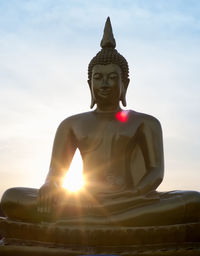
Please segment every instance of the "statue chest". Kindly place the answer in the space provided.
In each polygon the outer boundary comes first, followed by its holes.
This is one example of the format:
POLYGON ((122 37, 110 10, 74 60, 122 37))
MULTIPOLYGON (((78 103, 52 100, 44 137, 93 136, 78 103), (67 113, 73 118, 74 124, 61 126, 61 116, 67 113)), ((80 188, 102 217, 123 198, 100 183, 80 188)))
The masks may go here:
POLYGON ((127 182, 126 164, 129 150, 134 138, 138 126, 136 122, 134 124, 126 123, 121 123, 117 121, 109 120, 102 120, 102 119, 92 123, 82 124, 81 123, 81 127, 75 135, 77 140, 78 147, 82 155, 84 168, 84 172, 88 174, 90 180, 94 180, 100 182, 112 184, 118 188, 125 185, 127 182))
POLYGON ((103 158, 102 160, 106 161, 106 159, 110 160, 112 158, 116 158, 119 154, 123 155, 126 152, 127 148, 133 139, 137 129, 137 126, 128 124, 130 123, 120 123, 116 121, 110 120, 98 120, 93 123, 83 124, 82 129, 78 131, 75 135, 77 140, 78 147, 82 155, 91 154, 95 154, 95 151, 99 156, 99 157, 103 158))

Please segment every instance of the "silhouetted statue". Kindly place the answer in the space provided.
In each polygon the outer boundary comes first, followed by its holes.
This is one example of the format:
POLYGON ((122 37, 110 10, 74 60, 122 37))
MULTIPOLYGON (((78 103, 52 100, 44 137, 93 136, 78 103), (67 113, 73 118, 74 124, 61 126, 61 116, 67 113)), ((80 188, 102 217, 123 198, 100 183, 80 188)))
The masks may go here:
POLYGON ((4 212, 10 219, 33 222, 42 220, 49 221, 62 221, 66 224, 75 224, 79 223, 105 225, 134 226, 165 225, 200 221, 200 193, 193 191, 183 191, 157 192, 156 190, 162 181, 164 168, 163 157, 162 130, 159 121, 152 116, 131 110, 122 110, 119 103, 126 107, 126 101, 125 97, 129 82, 128 73, 128 64, 124 57, 117 52, 109 17, 105 26, 103 38, 101 42, 102 50, 90 61, 88 71, 88 82, 91 93, 91 108, 96 104, 96 110, 72 116, 64 120, 58 128, 55 138, 49 172, 45 183, 40 189, 22 188, 11 188, 4 193, 1 203, 4 212), (79 149, 83 160, 84 173, 86 181, 85 189, 76 194, 68 193, 62 187, 63 178, 69 167, 76 149, 79 149))

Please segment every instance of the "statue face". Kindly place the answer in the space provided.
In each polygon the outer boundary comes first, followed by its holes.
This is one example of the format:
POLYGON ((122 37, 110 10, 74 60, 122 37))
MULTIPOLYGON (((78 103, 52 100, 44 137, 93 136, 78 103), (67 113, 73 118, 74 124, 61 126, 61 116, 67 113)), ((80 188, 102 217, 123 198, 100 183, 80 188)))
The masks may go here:
POLYGON ((114 64, 109 64, 105 65, 95 65, 92 70, 91 89, 91 93, 97 104, 103 104, 107 105, 108 104, 110 105, 118 103, 120 99, 123 88, 123 84, 121 76, 121 69, 118 65, 114 64))

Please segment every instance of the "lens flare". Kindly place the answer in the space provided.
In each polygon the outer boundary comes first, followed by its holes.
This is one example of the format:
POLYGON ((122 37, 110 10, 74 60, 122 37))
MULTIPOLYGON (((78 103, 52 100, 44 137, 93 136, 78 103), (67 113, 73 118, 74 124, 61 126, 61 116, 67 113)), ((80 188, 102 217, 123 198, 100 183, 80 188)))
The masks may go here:
POLYGON ((62 185, 67 191, 72 192, 77 192, 81 190, 84 186, 85 182, 84 183, 83 170, 83 165, 81 156, 79 150, 76 151, 69 169, 65 177, 64 178, 63 185, 62 185))
POLYGON ((128 118, 128 111, 124 110, 121 111, 116 113, 116 119, 121 122, 125 122, 123 123, 127 122, 128 118))

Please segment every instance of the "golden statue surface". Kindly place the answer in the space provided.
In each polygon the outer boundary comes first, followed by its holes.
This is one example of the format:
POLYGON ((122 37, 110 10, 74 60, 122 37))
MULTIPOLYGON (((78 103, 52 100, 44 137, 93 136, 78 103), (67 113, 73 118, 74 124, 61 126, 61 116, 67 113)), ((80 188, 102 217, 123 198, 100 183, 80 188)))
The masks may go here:
POLYGON ((91 228, 93 233, 102 228, 111 228, 113 233, 118 227, 121 231, 125 228, 156 227, 175 225, 184 225, 195 223, 199 225, 200 217, 200 193, 195 191, 182 191, 156 192, 157 188, 163 180, 164 168, 163 146, 161 125, 155 117, 132 110, 125 110, 120 107, 120 102, 126 107, 126 94, 129 83, 129 70, 127 60, 115 49, 116 45, 109 17, 105 26, 103 38, 101 42, 101 49, 88 65, 88 82, 91 94, 91 109, 96 105, 96 109, 89 112, 79 114, 66 118, 58 127, 54 142, 51 161, 48 175, 44 184, 40 189, 28 188, 11 188, 4 193, 1 203, 2 208, 9 221, 24 223, 29 223, 33 226, 43 223, 47 226, 54 224, 67 230, 80 227, 91 228), (70 165, 76 149, 80 151, 83 162, 83 170, 86 182, 84 189, 76 194, 66 192, 62 187, 62 181, 70 165))

